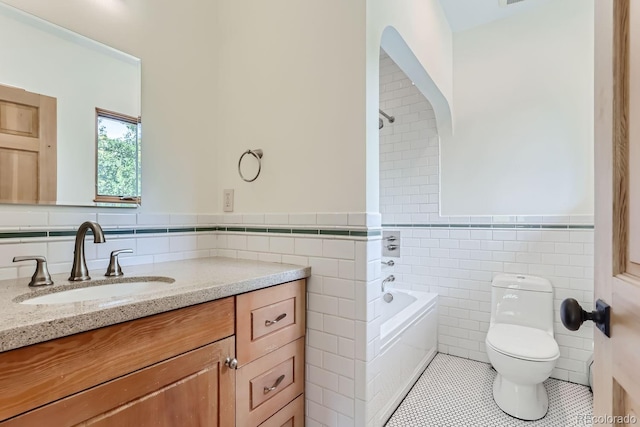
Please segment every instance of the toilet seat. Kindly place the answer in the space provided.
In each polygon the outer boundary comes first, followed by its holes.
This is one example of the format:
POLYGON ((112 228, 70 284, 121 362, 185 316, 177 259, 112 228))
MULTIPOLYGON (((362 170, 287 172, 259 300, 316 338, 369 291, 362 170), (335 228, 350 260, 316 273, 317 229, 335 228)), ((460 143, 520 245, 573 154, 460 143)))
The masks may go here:
POLYGON ((494 350, 505 355, 516 358, 531 361, 549 361, 556 360, 559 356, 559 348, 554 338, 546 332, 539 329, 519 325, 498 323, 490 326, 486 339, 486 344, 491 346, 494 350))

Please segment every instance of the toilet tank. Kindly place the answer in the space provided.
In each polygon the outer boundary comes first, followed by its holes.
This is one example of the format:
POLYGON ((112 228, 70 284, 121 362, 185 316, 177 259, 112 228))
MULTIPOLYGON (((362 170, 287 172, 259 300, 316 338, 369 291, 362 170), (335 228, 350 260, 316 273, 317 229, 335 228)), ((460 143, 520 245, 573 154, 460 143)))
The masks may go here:
POLYGON ((553 289, 551 284, 547 279, 539 277, 526 275, 504 274, 495 277, 492 283, 491 324, 500 323, 515 324, 545 330, 553 336, 554 312, 553 307, 553 289))

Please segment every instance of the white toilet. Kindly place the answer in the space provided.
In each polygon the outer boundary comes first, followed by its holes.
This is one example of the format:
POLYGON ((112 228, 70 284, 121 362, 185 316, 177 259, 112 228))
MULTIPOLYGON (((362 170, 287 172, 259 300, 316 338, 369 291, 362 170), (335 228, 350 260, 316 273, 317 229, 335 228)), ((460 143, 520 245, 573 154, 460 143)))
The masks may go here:
POLYGON ((514 417, 525 420, 536 420, 544 417, 548 409, 548 396, 543 384, 555 366, 560 354, 553 332, 553 287, 547 279, 531 276, 504 274, 496 276, 492 283, 491 316, 489 329, 485 340, 488 357, 497 373, 493 386, 493 394, 496 404, 505 412, 514 417))

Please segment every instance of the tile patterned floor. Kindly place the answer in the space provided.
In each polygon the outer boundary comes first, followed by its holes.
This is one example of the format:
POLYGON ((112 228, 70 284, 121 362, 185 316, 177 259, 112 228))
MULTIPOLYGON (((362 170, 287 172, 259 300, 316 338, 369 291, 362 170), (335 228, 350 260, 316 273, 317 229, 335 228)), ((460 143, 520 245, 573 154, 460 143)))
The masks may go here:
POLYGON ((524 421, 513 418, 506 414, 495 404, 492 394, 492 384, 496 374, 489 364, 438 353, 434 359, 387 423, 385 427, 459 427, 463 426, 484 427, 562 427, 591 425, 580 415, 590 415, 592 411, 592 395, 587 387, 580 385, 548 378, 544 384, 548 392, 550 404, 548 413, 543 419, 535 421, 524 421))

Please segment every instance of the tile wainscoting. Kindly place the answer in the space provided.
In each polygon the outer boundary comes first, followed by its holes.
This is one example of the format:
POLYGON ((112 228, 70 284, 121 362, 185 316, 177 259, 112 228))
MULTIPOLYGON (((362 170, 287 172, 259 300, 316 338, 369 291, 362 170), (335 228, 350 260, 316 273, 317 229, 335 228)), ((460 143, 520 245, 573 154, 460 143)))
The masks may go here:
MULTIPOLYGON (((18 266, 10 261, 16 255, 46 255, 53 272, 65 273, 71 269, 75 228, 84 220, 98 220, 107 234, 107 243, 98 245, 86 242, 89 269, 101 272, 106 267, 110 250, 128 247, 134 249, 134 254, 122 258, 122 266, 214 255, 313 266, 308 288, 307 383, 307 426, 370 425, 376 414, 376 378, 382 367, 375 362, 380 350, 380 282, 382 274, 396 273, 398 287, 421 287, 440 294, 440 351, 483 361, 487 360, 482 345, 488 319, 489 284, 495 273, 510 272, 545 275, 555 283, 557 303, 566 296, 576 297, 586 307, 590 307, 592 295, 592 272, 593 231, 584 218, 565 224, 550 224, 551 218, 444 218, 434 224, 395 224, 387 229, 401 232, 402 256, 392 270, 381 266, 381 218, 379 214, 352 213, 185 215, 167 214, 71 213, 34 211, 0 212, 0 278, 29 277, 33 266, 18 266)), ((554 377, 584 383, 583 360, 589 350, 591 335, 584 330, 572 335, 558 330, 563 360, 554 373, 554 377)))
POLYGON ((551 377, 587 385, 587 361, 593 349, 593 326, 585 323, 580 330, 575 332, 568 331, 560 322, 559 306, 564 298, 576 298, 586 311, 593 307, 593 226, 584 223, 585 218, 576 218, 574 223, 561 224, 562 218, 546 217, 539 224, 532 221, 540 218, 512 217, 513 223, 505 223, 505 217, 496 217, 493 224, 490 218, 485 218, 483 223, 461 224, 459 218, 451 218, 452 224, 410 225, 383 225, 383 229, 400 235, 400 255, 394 267, 383 267, 383 275, 394 274, 396 278, 395 287, 439 293, 439 351, 488 363, 484 342, 490 321, 491 281, 497 274, 510 273, 540 276, 549 279, 554 287, 555 337, 559 345, 561 355, 551 377))
POLYGON ((132 248, 135 253, 121 255, 122 266, 210 256, 219 256, 312 266, 312 276, 308 283, 306 392, 307 400, 307 426, 349 426, 366 425, 367 389, 368 336, 373 333, 368 330, 373 310, 367 310, 370 297, 378 297, 377 292, 367 293, 379 286, 380 264, 380 215, 361 213, 245 214, 214 215, 71 212, 36 210, 0 212, 0 279, 32 276, 33 266, 12 264, 12 258, 17 255, 46 255, 51 273, 65 273, 71 270, 75 230, 85 220, 99 221, 105 232, 107 243, 95 245, 88 240, 85 246, 88 267, 94 275, 106 269, 110 251, 122 248, 132 248))

